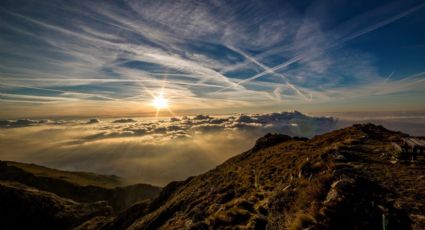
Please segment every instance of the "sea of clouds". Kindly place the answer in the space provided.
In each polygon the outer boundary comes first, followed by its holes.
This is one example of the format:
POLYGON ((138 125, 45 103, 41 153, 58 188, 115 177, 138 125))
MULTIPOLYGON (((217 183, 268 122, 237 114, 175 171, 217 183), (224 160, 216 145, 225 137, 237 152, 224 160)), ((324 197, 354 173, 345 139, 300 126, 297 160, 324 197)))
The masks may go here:
POLYGON ((223 116, 199 115, 163 119, 135 118, 72 120, 6 120, 0 121, 0 159, 34 163, 61 169, 70 170, 90 171, 105 174, 115 174, 127 179, 131 182, 141 182, 162 185, 174 180, 181 180, 187 177, 201 173, 213 168, 227 159, 251 148, 254 144, 256 139, 270 132, 284 133, 293 136, 299 136, 310 137, 336 128, 337 119, 330 117, 314 117, 294 111, 288 112, 257 114, 242 114, 223 116))

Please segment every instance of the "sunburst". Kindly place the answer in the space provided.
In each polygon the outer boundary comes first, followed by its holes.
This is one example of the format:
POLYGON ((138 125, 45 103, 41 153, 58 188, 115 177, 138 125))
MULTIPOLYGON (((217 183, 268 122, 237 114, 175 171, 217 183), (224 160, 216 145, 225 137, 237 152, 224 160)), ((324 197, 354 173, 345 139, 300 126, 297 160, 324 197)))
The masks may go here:
POLYGON ((168 108, 168 101, 161 93, 159 96, 155 97, 152 103, 154 107, 158 110, 168 108))

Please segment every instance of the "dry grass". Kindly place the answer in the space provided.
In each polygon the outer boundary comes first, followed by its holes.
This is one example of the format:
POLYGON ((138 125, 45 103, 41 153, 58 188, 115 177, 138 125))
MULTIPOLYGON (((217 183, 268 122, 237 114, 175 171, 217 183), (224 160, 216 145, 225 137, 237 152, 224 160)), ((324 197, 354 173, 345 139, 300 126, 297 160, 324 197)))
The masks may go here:
POLYGON ((316 221, 313 216, 310 215, 305 213, 297 213, 293 221, 289 227, 289 230, 302 230, 312 226, 316 223, 316 221))
MULTIPOLYGON (((143 229, 183 229, 189 227, 181 223, 192 223, 193 229, 208 226, 214 229, 243 229, 257 227, 262 230, 266 225, 268 229, 303 229, 313 225, 320 229, 325 229, 333 224, 337 226, 350 218, 356 223, 369 223, 376 222, 376 217, 379 210, 370 203, 391 207, 392 204, 386 201, 392 193, 374 188, 382 186, 389 175, 384 168, 392 163, 380 161, 380 156, 389 142, 389 138, 394 139, 403 134, 388 131, 379 126, 363 125, 351 127, 315 137, 311 140, 287 139, 281 143, 268 144, 267 140, 262 139, 263 146, 255 151, 248 151, 230 159, 211 171, 181 183, 175 191, 159 206, 155 206, 135 227, 143 229), (376 187, 370 187, 367 198, 358 204, 354 201, 348 201, 342 196, 335 200, 341 200, 341 203, 324 204, 327 197, 332 189, 331 185, 342 178, 354 175, 370 181, 376 187), (366 166, 373 166, 371 175, 364 175, 366 166), (351 209, 356 209, 352 216, 344 216, 344 212, 349 214, 351 209), (342 212, 340 216, 332 212, 336 210, 342 212), (376 183, 375 179, 381 182, 376 183)), ((340 190, 344 195, 355 194, 354 198, 359 200, 365 187, 349 186, 349 190, 340 190)), ((352 224, 348 229, 353 229, 361 225, 352 224)), ((394 214, 395 217, 406 220, 402 215, 394 214)), ((342 195, 336 192, 336 196, 342 195)), ((425 173, 422 167, 421 172, 425 173)))
POLYGON ((119 177, 111 175, 111 176, 97 174, 85 172, 71 172, 53 169, 45 167, 32 164, 25 164, 16 162, 6 161, 7 165, 13 166, 19 168, 36 176, 46 177, 64 180, 77 185, 84 186, 89 186, 89 185, 108 188, 112 188, 124 185, 122 181, 119 177))

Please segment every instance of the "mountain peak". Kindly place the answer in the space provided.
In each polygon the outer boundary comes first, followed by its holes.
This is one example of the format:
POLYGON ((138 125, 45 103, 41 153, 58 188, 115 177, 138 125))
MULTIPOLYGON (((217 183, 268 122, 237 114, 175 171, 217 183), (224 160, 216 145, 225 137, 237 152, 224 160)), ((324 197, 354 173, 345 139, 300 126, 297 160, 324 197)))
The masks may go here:
POLYGON ((257 151, 261 149, 273 146, 287 141, 294 140, 308 140, 307 138, 293 137, 283 134, 279 134, 275 133, 274 134, 270 133, 267 133, 266 135, 258 139, 257 140, 253 148, 252 147, 252 151, 257 151))
MULTIPOLYGON (((281 134, 268 134, 258 139, 252 150, 232 158, 210 171, 181 182, 172 182, 160 196, 145 208, 143 214, 131 223, 120 225, 118 220, 109 222, 105 225, 107 229, 125 228, 136 229, 237 229, 241 228, 258 229, 382 229, 382 217, 392 229, 408 229, 411 222, 409 215, 419 215, 425 207, 425 202, 411 202, 418 195, 416 191, 409 190, 409 182, 415 170, 425 173, 424 168, 412 169, 408 165, 391 163, 392 156, 388 154, 392 139, 401 138, 404 134, 387 130, 381 126, 369 124, 351 126, 309 139, 292 137, 281 134), (392 180, 388 180, 388 173, 391 173, 392 180)), ((425 187, 425 181, 418 182, 418 186, 425 187)))

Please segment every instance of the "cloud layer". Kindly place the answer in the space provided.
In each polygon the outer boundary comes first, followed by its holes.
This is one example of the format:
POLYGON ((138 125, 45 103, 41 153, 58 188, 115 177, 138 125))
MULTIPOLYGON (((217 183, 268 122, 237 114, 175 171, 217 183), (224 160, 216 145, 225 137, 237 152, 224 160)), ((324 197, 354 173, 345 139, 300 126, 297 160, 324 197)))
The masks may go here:
POLYGON ((138 181, 162 185, 172 180, 179 180, 209 170, 230 157, 251 148, 257 138, 269 132, 277 132, 300 136, 310 136, 330 130, 334 128, 337 120, 330 117, 313 117, 296 112, 290 112, 259 114, 241 114, 230 116, 216 116, 200 115, 189 117, 174 118, 170 120, 159 121, 142 119, 129 120, 119 119, 100 120, 96 122, 79 120, 63 122, 57 121, 27 122, 23 126, 23 122, 9 121, 8 125, 0 129, 0 145, 2 149, 1 159, 37 163, 62 169, 90 171, 107 174, 117 174, 134 182, 138 181))

